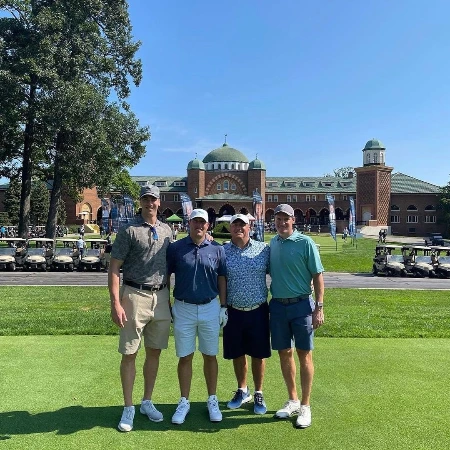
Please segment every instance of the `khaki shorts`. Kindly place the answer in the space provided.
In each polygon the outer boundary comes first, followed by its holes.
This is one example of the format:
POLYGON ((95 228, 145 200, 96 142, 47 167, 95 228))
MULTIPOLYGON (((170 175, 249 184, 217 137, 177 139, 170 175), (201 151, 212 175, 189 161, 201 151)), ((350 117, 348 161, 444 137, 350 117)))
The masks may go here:
POLYGON ((144 337, 144 346, 156 349, 166 349, 168 344, 171 320, 171 316, 169 306, 169 291, 167 287, 159 291, 152 292, 150 291, 139 290, 123 284, 120 289, 121 304, 126 314, 127 320, 124 324, 124 328, 120 328, 120 335, 118 352, 127 355, 136 353, 140 349, 142 337, 144 337))

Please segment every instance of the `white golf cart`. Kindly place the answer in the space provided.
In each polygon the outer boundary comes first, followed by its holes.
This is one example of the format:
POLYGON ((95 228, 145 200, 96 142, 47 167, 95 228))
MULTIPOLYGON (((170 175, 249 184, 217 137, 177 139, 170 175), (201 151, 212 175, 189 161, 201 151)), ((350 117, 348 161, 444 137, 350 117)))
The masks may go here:
POLYGON ((388 244, 384 245, 377 245, 375 251, 375 255, 373 259, 373 274, 378 275, 383 274, 389 276, 406 276, 407 274, 403 260, 402 247, 401 245, 388 244))
POLYGON ((450 247, 436 246, 432 247, 432 252, 434 252, 435 262, 434 266, 434 270, 437 276, 444 278, 450 278, 450 247))
POLYGON ((0 265, 0 270, 8 270, 15 271, 17 267, 21 267, 23 263, 26 252, 26 240, 21 238, 0 238, 0 245, 3 243, 7 246, 0 246, 0 265))
POLYGON ((51 266, 54 254, 54 240, 49 238, 33 238, 28 240, 27 245, 28 249, 27 254, 24 261, 24 270, 40 270, 44 271, 51 266))
POLYGON ((99 271, 106 268, 105 247, 108 242, 107 240, 99 239, 85 239, 86 247, 80 261, 79 270, 95 270, 99 271))
POLYGON ((77 239, 69 238, 57 238, 54 252, 54 256, 51 268, 54 270, 59 270, 63 271, 65 270, 72 271, 78 268, 80 261, 79 253, 76 245, 77 239), (62 243, 62 246, 57 245, 62 243))

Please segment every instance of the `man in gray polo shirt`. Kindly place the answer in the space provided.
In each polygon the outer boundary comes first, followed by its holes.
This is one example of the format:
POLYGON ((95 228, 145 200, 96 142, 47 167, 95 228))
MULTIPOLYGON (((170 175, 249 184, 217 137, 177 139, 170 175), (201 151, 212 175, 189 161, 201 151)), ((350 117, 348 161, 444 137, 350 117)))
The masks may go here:
POLYGON ((166 251, 172 239, 171 227, 157 220, 157 212, 160 201, 159 189, 152 185, 142 186, 140 197, 141 215, 119 230, 112 248, 108 279, 111 304, 111 318, 120 328, 119 351, 122 355, 120 371, 124 401, 124 410, 118 427, 120 431, 132 431, 135 411, 132 398, 136 369, 135 360, 143 337, 146 354, 143 370, 144 378, 144 394, 140 409, 141 413, 147 415, 151 421, 158 422, 163 420, 163 414, 155 408, 151 400, 158 369, 161 349, 167 349, 171 319, 166 260, 166 251), (120 271, 121 267, 123 272, 123 285, 120 287, 120 271))

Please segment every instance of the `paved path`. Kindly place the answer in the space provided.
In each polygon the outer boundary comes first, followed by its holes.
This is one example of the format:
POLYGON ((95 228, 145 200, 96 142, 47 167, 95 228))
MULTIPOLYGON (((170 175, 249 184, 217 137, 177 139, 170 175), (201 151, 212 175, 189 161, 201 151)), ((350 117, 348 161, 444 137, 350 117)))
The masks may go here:
MULTIPOLYGON (((324 274, 325 284, 326 288, 338 288, 395 289, 414 289, 437 290, 450 290, 450 279, 433 279, 425 278, 377 277, 367 273, 354 274, 346 273, 329 272, 324 274)), ((18 272, 0 272, 0 286, 12 285, 39 286, 61 285, 64 286, 107 286, 107 274, 103 272, 29 272, 16 271, 18 272)), ((268 284, 270 284, 270 276, 267 277, 268 284)))

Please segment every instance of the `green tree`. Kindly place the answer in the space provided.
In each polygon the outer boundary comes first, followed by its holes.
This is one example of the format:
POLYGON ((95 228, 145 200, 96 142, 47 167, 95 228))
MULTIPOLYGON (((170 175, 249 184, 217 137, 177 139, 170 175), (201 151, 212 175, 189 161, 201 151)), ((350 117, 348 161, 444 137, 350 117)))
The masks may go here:
POLYGON ((12 178, 7 189, 5 193, 5 198, 3 202, 5 210, 8 213, 9 219, 12 225, 18 225, 19 220, 20 202, 20 195, 21 191, 20 182, 18 178, 12 178))
POLYGON ((323 176, 327 177, 331 177, 348 178, 356 176, 356 172, 354 168, 352 167, 344 167, 340 168, 334 169, 332 174, 328 173, 323 176))
POLYGON ((446 235, 448 236, 450 233, 450 181, 447 185, 442 188, 438 198, 438 208, 437 208, 440 213, 440 219, 446 226, 446 235))
POLYGON ((46 223, 49 209, 49 203, 50 197, 47 183, 40 180, 33 180, 32 184, 30 202, 30 217, 32 225, 42 225, 46 223))
POLYGON ((67 216, 66 211, 66 206, 64 201, 62 197, 59 200, 57 207, 57 224, 60 225, 66 225, 67 216))

